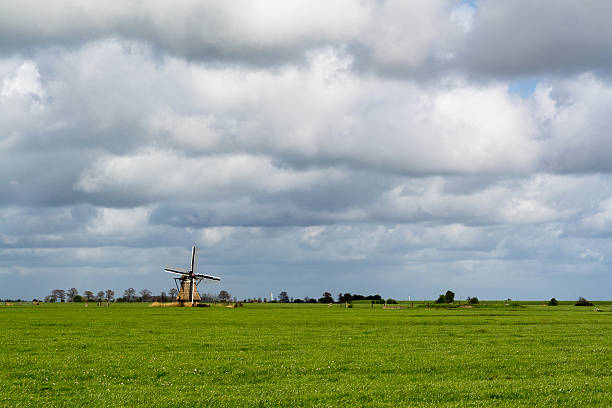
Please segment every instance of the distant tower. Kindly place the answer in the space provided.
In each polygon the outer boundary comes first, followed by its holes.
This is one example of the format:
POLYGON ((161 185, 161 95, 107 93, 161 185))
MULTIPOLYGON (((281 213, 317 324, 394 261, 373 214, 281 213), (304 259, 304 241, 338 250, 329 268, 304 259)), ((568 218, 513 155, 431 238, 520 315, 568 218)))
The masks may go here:
POLYGON ((274 301, 274 296, 272 292, 270 292, 270 301, 274 301))

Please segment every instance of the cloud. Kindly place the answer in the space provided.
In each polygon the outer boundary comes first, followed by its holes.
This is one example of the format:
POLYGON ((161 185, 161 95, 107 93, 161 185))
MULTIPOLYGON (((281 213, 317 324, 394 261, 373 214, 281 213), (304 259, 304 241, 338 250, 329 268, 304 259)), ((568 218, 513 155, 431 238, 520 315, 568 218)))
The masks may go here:
POLYGON ((457 53, 468 71, 496 78, 501 75, 511 77, 553 73, 557 74, 590 71, 609 71, 612 60, 609 52, 604 52, 611 47, 612 29, 608 23, 612 5, 606 2, 543 1, 537 2, 492 0, 477 3, 472 28, 465 37, 462 51, 457 53))
POLYGON ((542 160, 543 164, 550 166, 551 170, 559 172, 609 172, 611 168, 608 158, 612 151, 612 144, 607 136, 607 130, 610 124, 610 119, 607 113, 612 104, 612 89, 611 84, 595 76, 591 73, 586 73, 578 76, 552 82, 548 85, 539 85, 536 91, 536 98, 543 107, 539 109, 543 137, 548 139, 546 153, 542 160))
POLYGON ((22 64, 19 67, 13 75, 4 78, 0 92, 0 97, 4 98, 8 98, 14 95, 23 95, 30 96, 34 98, 39 98, 43 97, 43 94, 40 82, 40 76, 35 64, 31 61, 27 61, 22 64))
POLYGON ((84 171, 74 188, 88 194, 115 198, 119 204, 123 197, 129 197, 126 202, 139 201, 172 200, 175 196, 179 200, 189 200, 248 195, 249 192, 275 194, 289 190, 309 188, 313 185, 334 178, 342 178, 342 173, 334 170, 317 169, 297 171, 275 167, 268 159, 246 155, 188 158, 168 152, 149 151, 138 155, 101 158, 89 168, 84 171))
POLYGON ((436 35, 436 30, 451 2, 445 1, 425 1, 407 5, 395 0, 383 2, 369 1, 361 2, 337 1, 332 4, 321 1, 286 1, 280 4, 262 0, 240 3, 184 1, 171 4, 160 1, 136 1, 124 4, 93 1, 78 5, 71 2, 63 2, 47 8, 34 1, 4 3, 0 21, 1 46, 7 50, 58 44, 71 44, 112 37, 121 37, 148 42, 173 55, 190 58, 225 60, 267 65, 303 57, 308 50, 324 45, 354 45, 365 49, 378 64, 415 66, 428 56, 430 46, 436 35))
POLYGON ((332 4, 320 1, 285 1, 279 4, 264 0, 236 3, 217 1, 202 2, 187 0, 170 4, 162 1, 135 1, 121 3, 93 0, 79 5, 69 1, 45 5, 32 0, 22 1, 11 0, 3 3, 0 15, 0 50, 10 53, 56 46, 80 46, 84 43, 112 38, 122 38, 150 44, 161 53, 192 60, 279 67, 289 62, 302 63, 311 50, 326 46, 348 50, 357 60, 356 66, 385 75, 416 75, 426 80, 438 72, 466 71, 470 74, 497 77, 531 76, 549 72, 609 71, 610 28, 607 19, 611 7, 603 2, 544 1, 537 4, 529 1, 485 1, 472 5, 444 0, 432 0, 407 3, 399 1, 336 1, 332 4))

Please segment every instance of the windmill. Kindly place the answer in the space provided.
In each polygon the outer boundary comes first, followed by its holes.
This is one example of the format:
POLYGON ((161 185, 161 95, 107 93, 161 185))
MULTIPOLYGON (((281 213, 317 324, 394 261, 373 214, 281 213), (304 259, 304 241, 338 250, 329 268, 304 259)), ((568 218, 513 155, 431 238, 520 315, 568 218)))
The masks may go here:
POLYGON ((178 302, 189 302, 192 306, 196 300, 200 301, 200 296, 197 290, 197 285, 204 279, 218 281, 222 280, 218 277, 195 273, 197 264, 198 252, 197 248, 193 245, 192 249, 191 264, 191 268, 186 271, 176 269, 164 268, 167 272, 179 275, 178 277, 174 277, 175 282, 179 291, 178 298, 178 302))

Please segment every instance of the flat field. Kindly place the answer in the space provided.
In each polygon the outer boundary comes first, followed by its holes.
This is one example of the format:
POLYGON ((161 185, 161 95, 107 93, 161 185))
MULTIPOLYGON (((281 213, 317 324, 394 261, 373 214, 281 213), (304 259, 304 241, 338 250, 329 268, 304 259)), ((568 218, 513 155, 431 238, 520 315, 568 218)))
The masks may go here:
POLYGON ((473 309, 430 309, 419 307, 397 310, 383 310, 380 305, 358 304, 351 310, 340 305, 272 304, 246 305, 241 308, 153 308, 146 304, 113 304, 109 307, 79 304, 57 304, 0 306, 0 407, 197 407, 312 407, 612 407, 612 315, 610 303, 598 302, 603 312, 594 312, 592 307, 557 306, 549 307, 537 303, 508 306, 498 303, 473 309))

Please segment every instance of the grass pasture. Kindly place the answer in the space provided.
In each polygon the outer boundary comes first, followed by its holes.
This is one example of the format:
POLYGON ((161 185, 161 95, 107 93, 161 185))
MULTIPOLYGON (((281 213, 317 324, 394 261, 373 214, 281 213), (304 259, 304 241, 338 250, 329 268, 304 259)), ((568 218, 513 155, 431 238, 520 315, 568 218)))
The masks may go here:
POLYGON ((557 306, 547 307, 538 302, 507 306, 500 302, 473 309, 415 308, 388 310, 362 303, 349 310, 340 305, 276 304, 255 304, 233 309, 219 307, 201 308, 153 308, 146 304, 114 304, 107 308, 80 304, 57 304, 0 306, 0 407, 198 407, 312 407, 612 407, 612 304, 596 302, 604 312, 594 312, 592 307, 557 306))

